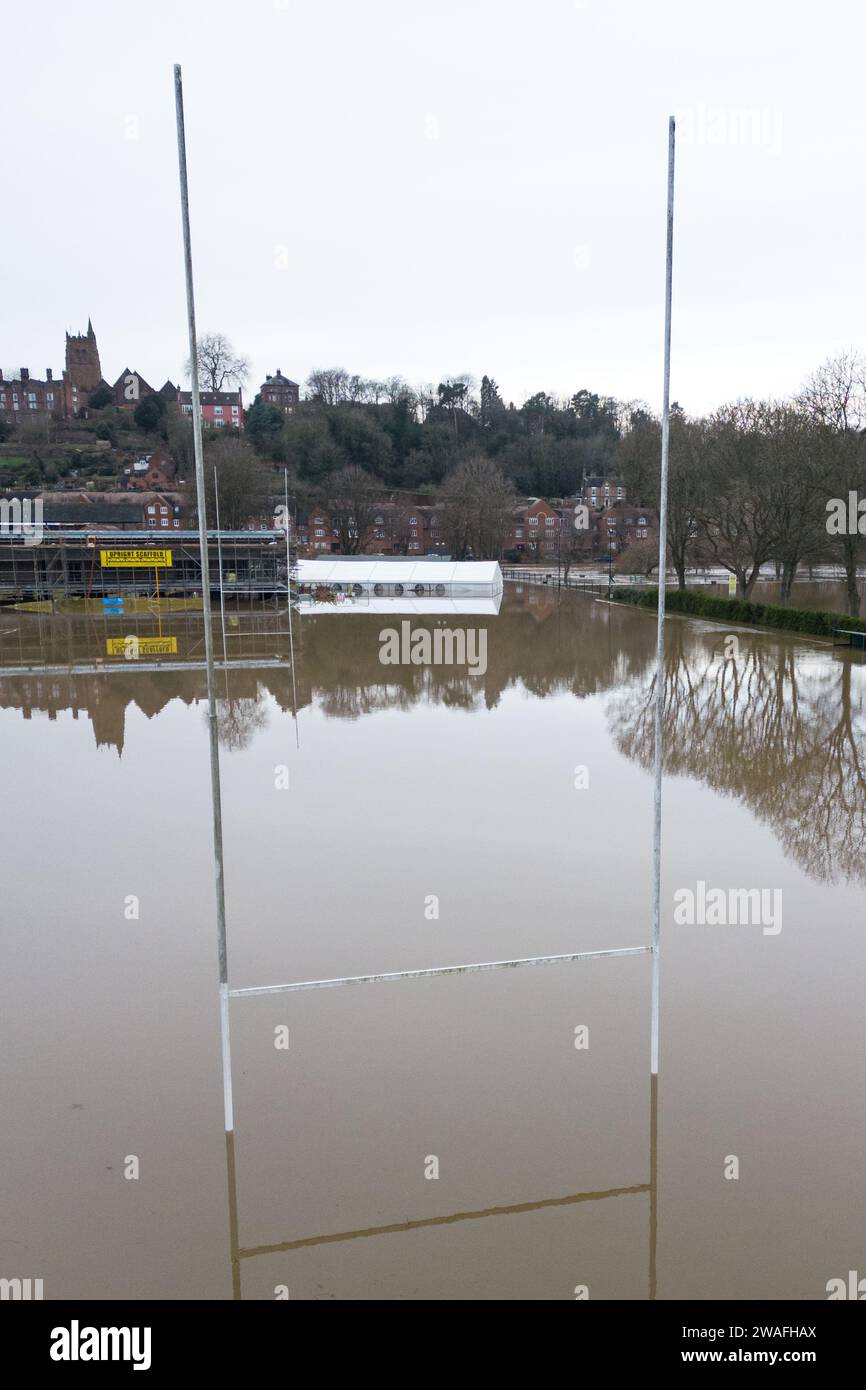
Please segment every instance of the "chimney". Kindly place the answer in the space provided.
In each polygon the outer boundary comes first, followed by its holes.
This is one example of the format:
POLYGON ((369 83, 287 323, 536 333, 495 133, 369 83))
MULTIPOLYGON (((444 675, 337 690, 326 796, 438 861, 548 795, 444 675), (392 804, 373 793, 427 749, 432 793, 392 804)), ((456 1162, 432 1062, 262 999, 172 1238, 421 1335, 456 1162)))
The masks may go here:
POLYGON ((29 381, 29 369, 22 366, 20 375, 22 383, 29 381))
POLYGON ((47 367, 46 372, 46 379, 48 383, 53 381, 52 369, 47 367))

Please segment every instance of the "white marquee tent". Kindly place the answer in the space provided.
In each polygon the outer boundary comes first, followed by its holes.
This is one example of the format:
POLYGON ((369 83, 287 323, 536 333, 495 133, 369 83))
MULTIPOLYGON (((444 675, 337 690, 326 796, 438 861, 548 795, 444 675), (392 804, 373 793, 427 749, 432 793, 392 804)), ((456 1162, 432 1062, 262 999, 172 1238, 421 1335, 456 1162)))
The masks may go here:
POLYGON ((359 597, 391 599, 398 598, 443 598, 453 599, 500 596, 504 587, 499 562, 490 561, 390 560, 358 558, 298 560, 298 583, 301 589, 324 587, 359 597))

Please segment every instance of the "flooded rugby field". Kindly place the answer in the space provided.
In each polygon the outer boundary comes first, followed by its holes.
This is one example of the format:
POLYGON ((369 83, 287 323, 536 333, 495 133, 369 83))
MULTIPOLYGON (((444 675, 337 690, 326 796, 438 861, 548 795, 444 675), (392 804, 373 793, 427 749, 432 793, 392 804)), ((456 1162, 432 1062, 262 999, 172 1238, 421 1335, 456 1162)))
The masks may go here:
MULTIPOLYGON (((862 1260, 864 873, 866 790, 863 656, 806 638, 741 629, 731 658, 722 626, 672 617, 667 622, 659 1085, 650 1088, 650 955, 644 954, 232 999, 233 1147, 227 1152, 223 1128, 204 660, 200 612, 136 616, 134 621, 5 611, 0 619, 0 694, 6 799, 5 1021, 3 1274, 44 1279, 45 1298, 269 1298, 281 1287, 294 1299, 573 1299, 580 1285, 595 1299, 813 1299, 862 1260), (778 923, 679 923, 674 895, 698 885, 778 892, 778 923), (109 657, 106 642, 129 632, 177 639, 170 657, 109 657)), ((412 617, 412 627, 484 628, 486 669, 382 663, 380 613, 294 614, 294 673, 285 609, 229 613, 226 668, 215 621, 230 981, 234 989, 647 945, 651 929, 651 832, 655 616, 549 588, 508 585, 498 614, 412 617)))

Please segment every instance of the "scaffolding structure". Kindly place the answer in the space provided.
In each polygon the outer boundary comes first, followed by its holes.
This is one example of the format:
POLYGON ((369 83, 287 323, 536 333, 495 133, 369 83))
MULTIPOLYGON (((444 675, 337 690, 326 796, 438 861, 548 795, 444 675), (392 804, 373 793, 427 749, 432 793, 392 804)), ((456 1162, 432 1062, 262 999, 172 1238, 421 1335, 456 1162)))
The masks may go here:
POLYGON ((206 568, 208 591, 215 594, 222 588, 226 596, 251 597, 286 596, 287 570, 284 543, 272 530, 207 532, 207 565, 202 564, 198 533, 178 530, 170 533, 66 530, 47 531, 40 544, 27 544, 20 536, 0 532, 0 603, 76 598, 149 597, 156 593, 155 571, 146 565, 102 566, 101 550, 122 550, 170 549, 172 564, 162 569, 158 589, 165 597, 201 595, 203 572, 206 568))

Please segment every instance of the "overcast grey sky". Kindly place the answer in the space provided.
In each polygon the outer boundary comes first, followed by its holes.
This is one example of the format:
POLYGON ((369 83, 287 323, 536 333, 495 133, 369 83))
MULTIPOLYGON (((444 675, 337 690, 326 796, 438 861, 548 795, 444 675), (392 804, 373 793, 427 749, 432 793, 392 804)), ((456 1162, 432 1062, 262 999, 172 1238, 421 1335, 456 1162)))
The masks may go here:
POLYGON ((580 387, 660 405, 667 115, 679 116, 672 391, 688 410, 699 411, 741 394, 783 394, 833 350, 866 345, 863 262, 866 155, 863 7, 850 0, 730 0, 712 5, 693 0, 246 0, 147 0, 143 5, 47 0, 37 8, 4 4, 2 63, 4 251, 0 364, 40 374, 63 366, 64 332, 95 324, 105 377, 136 368, 155 386, 182 373, 185 321, 171 63, 183 63, 199 329, 223 330, 253 364, 248 397, 276 366, 302 383, 312 367, 338 365, 370 377, 401 374, 412 384, 463 372, 493 375, 516 404, 538 389, 569 395, 580 387))

